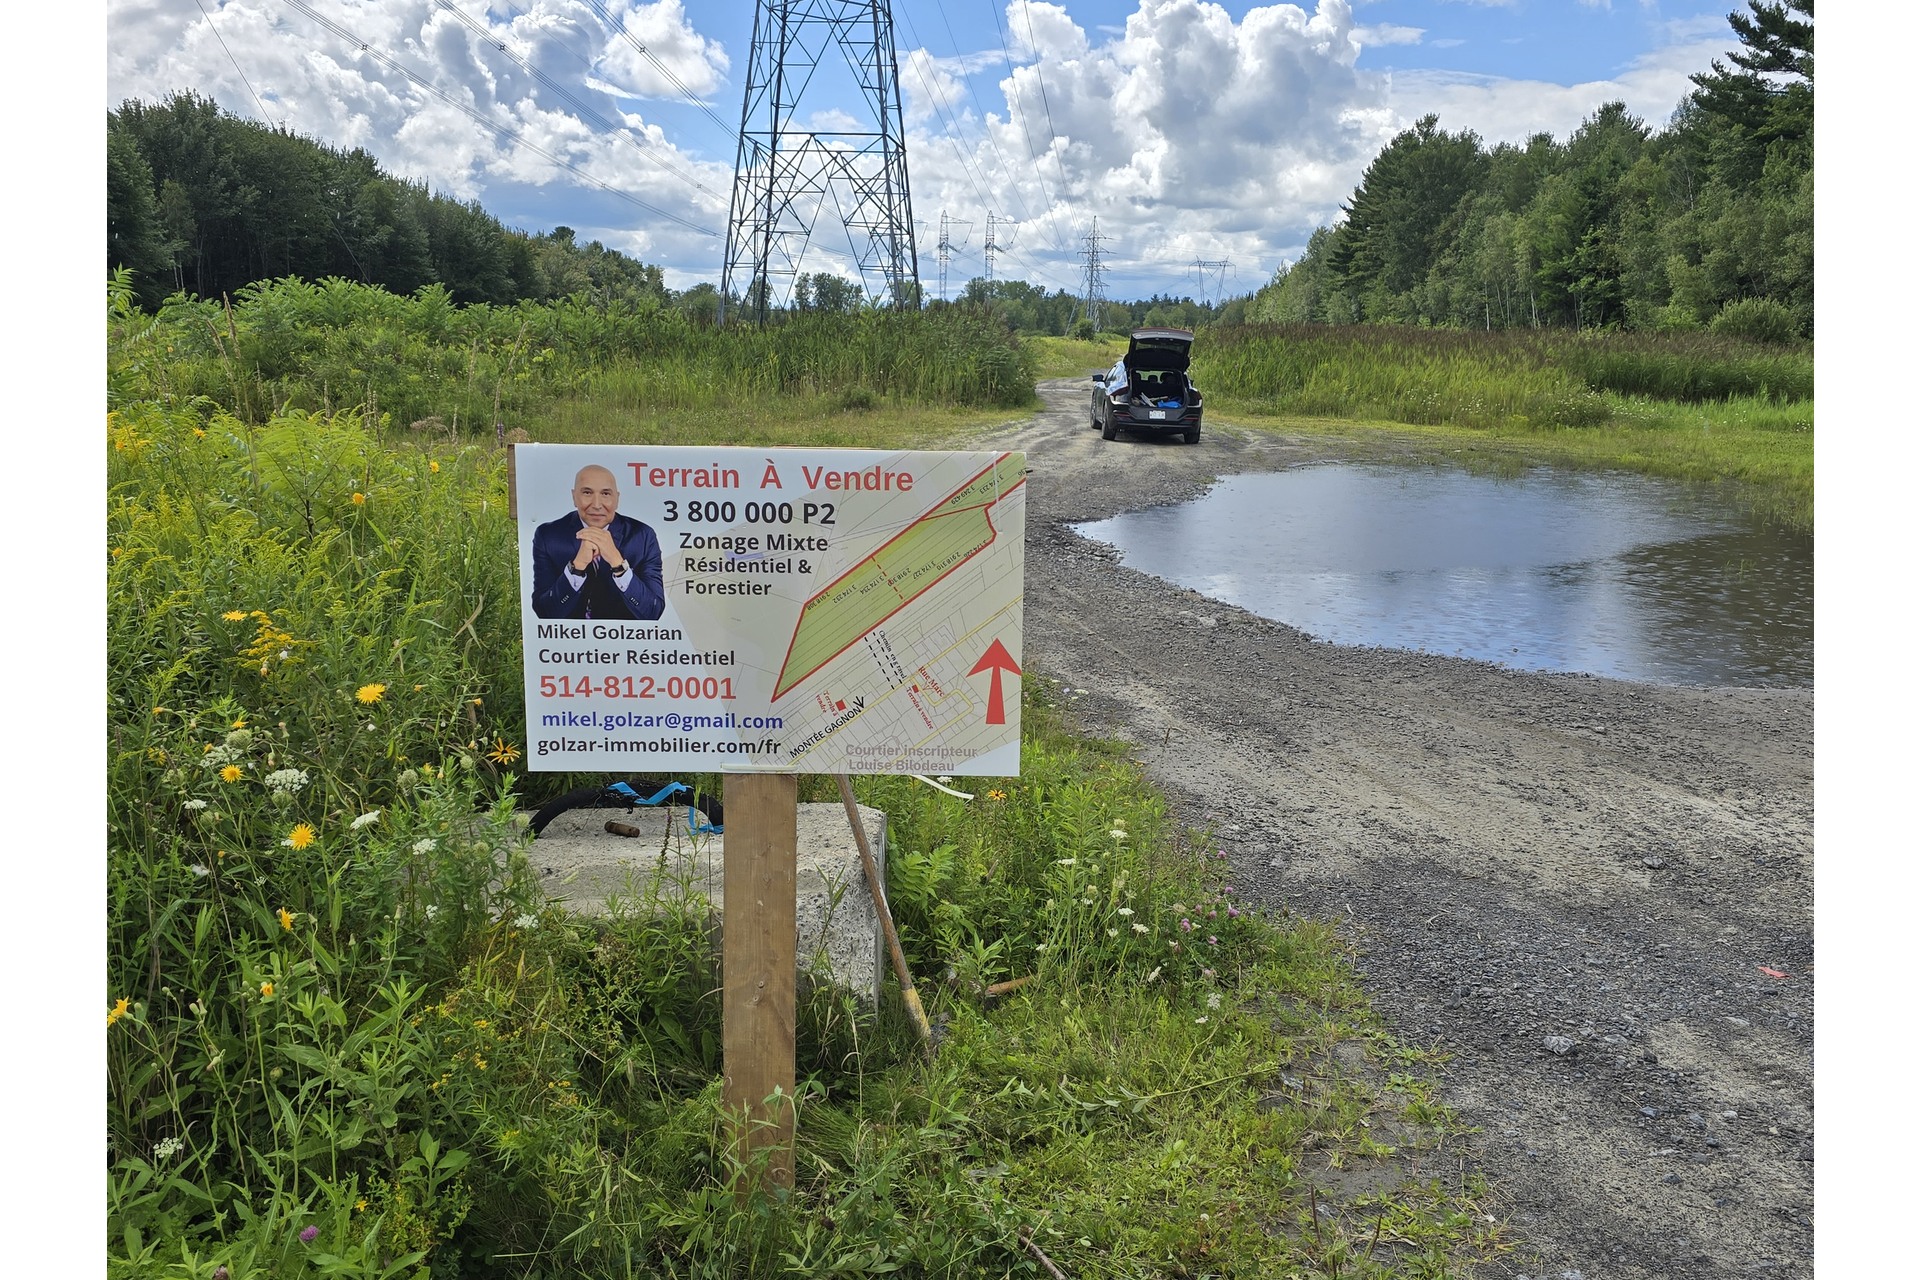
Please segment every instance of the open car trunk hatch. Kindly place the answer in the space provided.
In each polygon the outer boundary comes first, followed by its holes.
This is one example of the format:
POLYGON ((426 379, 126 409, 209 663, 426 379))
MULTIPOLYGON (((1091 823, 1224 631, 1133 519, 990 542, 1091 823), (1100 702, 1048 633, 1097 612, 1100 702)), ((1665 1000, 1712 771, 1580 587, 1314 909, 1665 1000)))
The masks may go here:
POLYGON ((1134 330, 1131 335, 1126 360, 1127 369, 1137 373, 1151 370, 1184 372, 1188 369, 1193 336, 1192 330, 1173 328, 1149 328, 1134 330))

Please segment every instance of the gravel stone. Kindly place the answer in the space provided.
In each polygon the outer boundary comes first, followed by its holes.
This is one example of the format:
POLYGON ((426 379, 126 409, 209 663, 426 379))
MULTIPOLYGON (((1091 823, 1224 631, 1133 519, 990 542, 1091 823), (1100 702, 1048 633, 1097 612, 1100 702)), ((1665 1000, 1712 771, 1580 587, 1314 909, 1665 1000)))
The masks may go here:
POLYGON ((1086 382, 1042 383, 1043 412, 985 433, 982 447, 1027 450, 1029 464, 1024 658, 1031 671, 1078 692, 1073 711, 1090 732, 1127 740, 1183 825, 1213 835, 1238 888, 1272 912, 1331 921, 1354 951, 1373 1009, 1404 1044, 1447 1047, 1437 1093, 1477 1130, 1456 1148, 1490 1180, 1490 1204, 1518 1245, 1503 1267, 1545 1278, 1573 1265, 1609 1280, 1738 1280, 1764 1257, 1788 1280, 1812 1280, 1812 981, 1765 980, 1757 965, 1803 976, 1812 966, 1812 690, 1670 687, 1511 669, 1447 656, 1333 645, 1122 566, 1118 556, 1074 533, 1072 524, 1194 498, 1218 477, 1332 461, 1443 462, 1411 445, 1243 428, 1213 417, 1199 445, 1125 437, 1108 443, 1090 428, 1086 382), (1714 1208, 1712 1191, 1662 1181, 1618 1135, 1641 1106, 1676 1116, 1734 1110, 1761 1140, 1673 1159, 1711 1163, 1716 1187, 1740 1187, 1740 1202, 1714 1208), (1572 1065, 1514 1047, 1588 1025, 1637 1048, 1572 1065), (1748 1004, 1732 1018, 1725 992, 1748 1004))

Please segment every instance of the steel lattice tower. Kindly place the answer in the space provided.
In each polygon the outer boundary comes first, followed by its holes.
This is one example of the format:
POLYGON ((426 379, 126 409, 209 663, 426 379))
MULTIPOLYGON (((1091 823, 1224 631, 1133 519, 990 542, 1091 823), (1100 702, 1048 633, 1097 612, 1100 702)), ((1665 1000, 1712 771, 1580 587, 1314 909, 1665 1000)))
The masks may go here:
POLYGON ((722 315, 733 290, 741 291, 743 313, 763 323, 770 307, 789 298, 817 220, 823 212, 845 226, 851 259, 870 295, 903 307, 919 306, 920 291, 890 0, 757 0, 742 112, 721 289, 722 315), (803 106, 855 116, 854 126, 841 133, 796 129, 803 106))

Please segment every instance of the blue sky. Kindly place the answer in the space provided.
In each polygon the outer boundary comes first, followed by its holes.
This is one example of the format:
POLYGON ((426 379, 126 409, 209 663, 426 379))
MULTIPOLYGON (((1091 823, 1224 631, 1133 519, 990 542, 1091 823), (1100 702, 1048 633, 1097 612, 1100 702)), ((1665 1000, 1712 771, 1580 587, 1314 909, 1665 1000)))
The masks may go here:
MULTIPOLYGON (((1226 292, 1248 292, 1301 252, 1313 228, 1331 221, 1380 146, 1429 110, 1493 143, 1547 130, 1563 138, 1600 104, 1617 97, 1655 126, 1689 89, 1686 77, 1734 44, 1725 16, 1731 0, 1383 0, 1292 6, 1169 0, 901 0, 893 6, 923 284, 937 296, 939 220, 950 219, 949 292, 981 272, 987 217, 1013 221, 996 273, 1077 291, 1085 236, 1098 218, 1112 298, 1198 291, 1194 259, 1232 262, 1226 292)), ((693 0, 109 0, 106 106, 192 87, 240 115, 266 119, 339 146, 365 146, 393 171, 482 204, 508 224, 537 232, 561 224, 664 267, 675 288, 719 277, 754 5, 693 0), (569 160, 573 171, 474 122, 454 102, 569 160)), ((804 269, 850 272, 847 238, 817 227, 804 269)), ((848 102, 829 90, 801 100, 812 127, 826 130, 848 102)))

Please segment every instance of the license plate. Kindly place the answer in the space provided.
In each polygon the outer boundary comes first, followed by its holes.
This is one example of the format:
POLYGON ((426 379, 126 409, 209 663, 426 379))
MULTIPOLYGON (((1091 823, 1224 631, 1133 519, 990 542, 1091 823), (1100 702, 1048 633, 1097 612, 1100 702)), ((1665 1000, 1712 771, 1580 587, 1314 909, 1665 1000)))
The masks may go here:
POLYGON ((1150 420, 1165 420, 1167 415, 1165 410, 1149 410, 1149 416, 1150 420))

